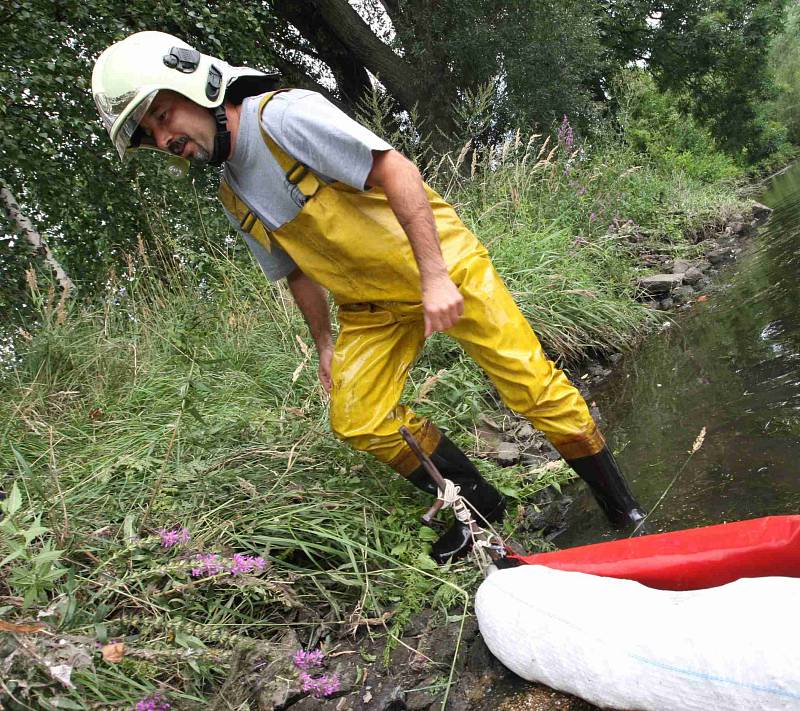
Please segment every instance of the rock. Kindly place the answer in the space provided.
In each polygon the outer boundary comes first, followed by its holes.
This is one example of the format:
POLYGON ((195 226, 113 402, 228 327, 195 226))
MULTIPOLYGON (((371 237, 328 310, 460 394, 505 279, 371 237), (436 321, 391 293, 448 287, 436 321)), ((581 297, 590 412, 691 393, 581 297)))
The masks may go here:
POLYGON ((497 450, 496 459, 501 465, 506 466, 513 464, 519 461, 521 454, 519 446, 514 443, 505 441, 507 442, 501 442, 497 450))
POLYGON ((717 265, 733 260, 734 256, 733 248, 729 247, 720 247, 707 253, 706 257, 712 265, 717 265))
POLYGON ((440 680, 438 676, 429 676, 420 683, 420 690, 409 692, 405 698, 405 706, 408 711, 423 711, 431 706, 436 700, 437 694, 433 692, 437 689, 437 684, 440 680))
POLYGON ((536 435, 536 431, 534 427, 529 423, 525 422, 517 429, 515 435, 518 439, 523 441, 533 439, 536 435))
POLYGON ((599 364, 594 363, 588 366, 587 371, 591 376, 596 377, 603 377, 608 371, 599 364))
POLYGON ((693 286, 699 282, 703 277, 703 272, 699 269, 692 266, 684 273, 684 283, 693 286))
POLYGON ((746 223, 737 221, 735 221, 728 224, 725 230, 725 235, 736 236, 741 236, 747 232, 748 226, 746 223))
POLYGON ((704 276, 694 285, 696 290, 701 290, 709 286, 711 282, 709 278, 704 276))
POLYGON ((427 627, 433 615, 433 610, 427 608, 411 616, 403 631, 404 636, 415 637, 423 633, 427 627))
POLYGON ((609 356, 609 360, 612 364, 616 364, 620 361, 621 361, 623 357, 623 353, 614 353, 609 356))
POLYGON ((682 274, 688 271, 692 267, 692 263, 687 260, 678 259, 674 262, 671 270, 673 274, 682 274))
POLYGON ((774 209, 757 202, 751 206, 751 215, 757 224, 762 224, 768 220, 774 209))
POLYGON ((638 283, 639 288, 648 294, 655 295, 668 294, 674 288, 680 285, 683 280, 683 274, 658 274, 645 277, 639 278, 638 283))
POLYGON ((659 302, 657 308, 660 310, 671 310, 674 306, 674 302, 672 298, 668 297, 659 302))
POLYGON ((680 304, 678 305, 685 303, 691 299, 695 292, 691 285, 683 285, 676 288, 673 292, 672 297, 675 303, 680 304))

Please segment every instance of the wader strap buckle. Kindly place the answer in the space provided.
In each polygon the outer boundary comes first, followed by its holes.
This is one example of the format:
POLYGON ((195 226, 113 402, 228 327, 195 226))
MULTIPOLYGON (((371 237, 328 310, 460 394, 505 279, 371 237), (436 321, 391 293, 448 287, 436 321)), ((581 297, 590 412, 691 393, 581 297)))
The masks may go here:
POLYGON ((249 234, 257 221, 256 216, 252 212, 248 210, 245 214, 240 223, 240 228, 249 234))
POLYGON ((291 184, 297 186, 309 172, 308 167, 299 161, 293 164, 286 173, 286 179, 291 184))

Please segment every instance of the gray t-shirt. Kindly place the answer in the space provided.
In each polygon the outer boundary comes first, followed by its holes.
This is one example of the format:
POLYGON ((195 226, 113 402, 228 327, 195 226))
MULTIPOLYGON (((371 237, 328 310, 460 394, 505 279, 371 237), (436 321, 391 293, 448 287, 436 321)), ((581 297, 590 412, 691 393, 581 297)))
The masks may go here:
MULTIPOLYGON (((277 94, 266 106, 260 120, 265 130, 276 143, 291 156, 306 165, 327 181, 339 181, 362 191, 373 163, 371 150, 391 150, 389 144, 349 117, 318 93, 295 89, 277 94)), ((266 147, 260 132, 258 112, 261 97, 249 97, 243 101, 235 152, 224 165, 224 177, 232 188, 255 213, 267 229, 274 230, 292 220, 304 206, 304 196, 286 180, 283 170, 266 147)), ((239 221, 226 211, 229 221, 244 238, 267 277, 273 281, 289 275, 296 267, 289 255, 275 245, 270 253, 239 228, 239 221)))

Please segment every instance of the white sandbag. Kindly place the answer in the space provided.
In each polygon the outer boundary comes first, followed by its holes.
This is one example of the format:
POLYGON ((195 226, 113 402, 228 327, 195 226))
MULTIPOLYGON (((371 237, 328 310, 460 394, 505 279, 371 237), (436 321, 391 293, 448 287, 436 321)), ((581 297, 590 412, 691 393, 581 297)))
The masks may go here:
POLYGON ((478 587, 476 610, 481 633, 489 649, 503 664, 519 676, 580 697, 600 707, 635 711, 747 711, 800 710, 800 579, 777 577, 744 579, 716 588, 685 592, 655 590, 632 581, 555 570, 533 564, 494 572, 478 587))

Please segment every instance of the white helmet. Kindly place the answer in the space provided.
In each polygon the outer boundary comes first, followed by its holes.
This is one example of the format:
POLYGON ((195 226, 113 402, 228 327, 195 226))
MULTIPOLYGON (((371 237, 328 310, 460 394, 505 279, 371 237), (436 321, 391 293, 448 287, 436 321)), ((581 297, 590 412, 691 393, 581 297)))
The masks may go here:
POLYGON ((124 157, 127 151, 141 147, 157 148, 138 127, 159 90, 171 90, 212 111, 217 122, 217 138, 211 163, 219 163, 227 157, 224 145, 229 139, 225 123, 224 109, 220 109, 226 97, 238 104, 246 96, 262 93, 275 87, 279 75, 275 72, 265 73, 254 69, 234 67, 217 58, 203 54, 178 38, 162 32, 146 31, 133 34, 103 51, 95 63, 92 75, 93 96, 102 120, 120 156, 124 157))

